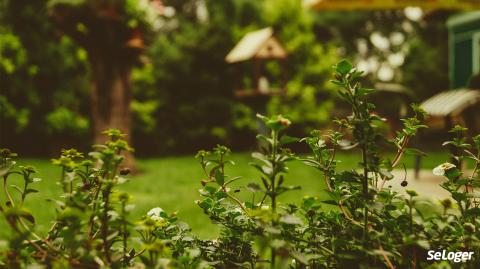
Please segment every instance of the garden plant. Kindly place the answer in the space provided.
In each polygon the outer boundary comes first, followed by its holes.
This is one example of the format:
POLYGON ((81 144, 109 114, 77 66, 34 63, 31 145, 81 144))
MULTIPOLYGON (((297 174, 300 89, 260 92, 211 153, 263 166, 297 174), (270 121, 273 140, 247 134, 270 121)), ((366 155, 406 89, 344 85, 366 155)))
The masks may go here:
POLYGON ((0 268, 366 268, 480 268, 480 242, 479 197, 480 136, 464 138, 465 129, 458 126, 451 131, 455 138, 443 144, 456 152, 451 162, 440 164, 433 172, 446 178, 442 186, 452 197, 426 207, 441 210, 425 210, 425 202, 414 190, 409 190, 407 179, 401 182, 406 194, 392 189, 393 169, 400 168, 403 154, 423 154, 407 145, 422 125, 425 116, 420 107, 412 106, 412 116, 403 120, 403 128, 389 141, 382 131, 383 118, 375 113, 375 106, 367 101, 367 96, 375 90, 361 86, 362 73, 345 60, 335 66, 333 83, 339 86, 339 96, 351 106, 351 114, 345 118, 335 120, 336 131, 313 131, 309 137, 298 139, 285 134, 292 122, 287 116, 258 116, 269 132, 257 135, 260 151, 252 154, 252 164, 258 171, 258 180, 244 183, 242 188, 234 187, 244 179, 229 174, 229 167, 236 164, 229 160, 230 149, 220 145, 209 151, 201 151, 196 155, 204 174, 199 176, 200 184, 198 207, 222 230, 216 239, 197 238, 187 224, 178 220, 175 213, 168 213, 159 207, 153 208, 139 220, 133 221, 129 216, 133 208, 129 194, 117 190, 118 184, 128 184, 130 170, 122 165, 123 155, 132 150, 119 130, 108 130, 103 133, 109 138, 103 145, 94 145, 94 151, 84 154, 74 149, 63 150, 59 158, 52 161, 62 170, 58 183, 64 194, 45 203, 57 207, 57 216, 45 237, 35 231, 36 220, 23 203, 31 195, 35 195, 36 169, 29 166, 16 166, 16 154, 7 149, 1 149, 0 175, 3 181, 1 213, 12 230, 0 246, 0 268), (277 197, 300 188, 292 184, 299 180, 287 177, 291 161, 300 161, 318 170, 318 180, 325 181, 327 198, 303 197, 297 203, 281 204, 277 197), (340 150, 349 150, 360 155, 361 162, 346 170, 337 169, 336 153, 340 150), (311 149, 308 155, 295 155, 288 146, 294 143, 304 143, 311 149), (445 252, 474 252, 454 259, 445 252), (396 150, 394 157, 384 153, 390 146, 396 150), (439 259, 431 250, 445 253, 439 259))

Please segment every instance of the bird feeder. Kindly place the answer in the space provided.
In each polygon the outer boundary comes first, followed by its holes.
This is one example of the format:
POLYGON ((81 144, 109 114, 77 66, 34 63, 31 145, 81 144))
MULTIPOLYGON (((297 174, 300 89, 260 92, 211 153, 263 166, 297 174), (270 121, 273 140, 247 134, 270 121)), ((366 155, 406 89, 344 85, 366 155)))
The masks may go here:
POLYGON ((271 96, 284 94, 286 90, 286 70, 285 61, 287 57, 287 52, 285 48, 275 36, 272 28, 268 27, 263 29, 247 33, 229 53, 224 60, 229 63, 237 63, 249 61, 253 63, 252 85, 235 90, 235 97, 242 98, 256 96, 271 96), (280 78, 268 77, 267 71, 265 66, 268 61, 278 61, 280 64, 280 78), (278 87, 272 87, 271 81, 279 81, 278 87))

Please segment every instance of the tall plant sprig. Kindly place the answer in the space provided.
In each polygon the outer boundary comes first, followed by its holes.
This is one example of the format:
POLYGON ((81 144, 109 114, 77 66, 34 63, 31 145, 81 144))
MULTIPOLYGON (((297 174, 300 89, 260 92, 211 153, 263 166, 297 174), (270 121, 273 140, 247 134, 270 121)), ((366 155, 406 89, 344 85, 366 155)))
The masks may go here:
POLYGON ((348 61, 344 60, 335 65, 335 78, 332 82, 340 87, 339 94, 352 108, 352 114, 341 123, 351 131, 354 140, 352 145, 357 145, 360 149, 362 157, 361 167, 363 171, 361 179, 363 200, 363 222, 364 240, 368 241, 368 206, 376 192, 384 187, 385 182, 394 177, 391 172, 400 162, 403 155, 407 150, 411 153, 419 153, 419 151, 407 148, 410 138, 415 135, 420 128, 425 128, 426 126, 421 124, 425 116, 425 112, 418 106, 414 105, 412 107, 414 114, 411 118, 402 119, 404 126, 402 130, 397 135, 393 141, 385 141, 382 134, 378 129, 379 123, 384 120, 374 112, 375 105, 366 101, 366 96, 374 92, 374 89, 366 88, 362 87, 361 80, 363 76, 363 72, 357 70, 348 61), (397 151, 392 161, 382 158, 379 153, 380 146, 381 142, 391 142, 396 146, 397 151))
POLYGON ((6 221, 15 233, 9 242, 11 247, 7 254, 7 261, 6 265, 10 268, 20 268, 25 265, 20 262, 22 250, 25 242, 39 252, 42 257, 46 257, 48 254, 47 249, 42 247, 41 237, 33 231, 35 224, 35 219, 28 209, 24 208, 24 200, 31 194, 39 191, 29 186, 33 183, 39 182, 41 179, 33 177, 38 171, 32 166, 21 166, 17 167, 14 159, 18 155, 12 152, 8 149, 1 148, 0 151, 0 175, 3 179, 3 189, 6 199, 5 208, 0 204, 0 212, 4 216, 6 221), (14 175, 20 176, 23 180, 23 187, 10 181, 14 175), (11 191, 12 189, 17 191, 19 195, 14 195, 11 191), (29 239, 31 236, 35 238, 34 240, 29 239))
MULTIPOLYGON (((329 193, 335 193, 334 186, 332 186, 331 178, 335 176, 337 162, 335 158, 340 142, 343 136, 343 133, 335 131, 325 136, 331 142, 331 148, 328 148, 325 140, 320 131, 315 130, 311 132, 311 136, 302 139, 301 141, 307 143, 312 151, 313 155, 300 159, 306 164, 316 168, 323 173, 325 184, 329 193)), ((357 221, 352 217, 352 213, 348 210, 344 204, 344 200, 340 199, 336 203, 343 214, 353 225, 361 226, 361 223, 357 221)))
MULTIPOLYGON (((404 154, 417 155, 422 156, 427 154, 417 149, 408 147, 410 140, 418 133, 419 129, 425 128, 429 127, 423 124, 427 116, 426 112, 417 104, 412 104, 411 107, 413 114, 411 117, 400 120, 403 122, 403 127, 397 134, 395 138, 391 141, 395 146, 397 150, 392 160, 393 161, 388 160, 385 167, 387 170, 389 172, 399 165, 401 161, 404 154)), ((388 173, 382 175, 380 184, 375 186, 380 190, 384 188, 385 183, 391 178, 388 173)))
MULTIPOLYGON (((281 133, 291 125, 291 121, 286 117, 280 115, 269 117, 257 114, 257 118, 263 121, 269 132, 268 136, 261 134, 257 135, 257 139, 260 143, 263 152, 256 152, 251 155, 257 162, 251 164, 262 173, 261 179, 265 188, 264 195, 259 204, 261 207, 266 201, 267 196, 270 200, 271 220, 271 226, 277 225, 278 219, 277 211, 278 201, 278 196, 288 191, 300 188, 296 186, 288 186, 284 185, 284 174, 288 172, 288 168, 287 163, 296 159, 293 153, 284 146, 290 143, 297 142, 298 138, 290 137, 281 133)), ((271 265, 273 269, 275 266, 276 248, 272 246, 271 251, 271 265)))
POLYGON ((251 236, 261 234, 262 230, 257 224, 252 216, 252 211, 253 207, 251 203, 241 201, 235 194, 241 189, 233 189, 231 184, 241 178, 227 175, 227 165, 234 165, 234 162, 229 159, 230 150, 224 146, 218 145, 211 151, 202 150, 197 153, 196 157, 199 161, 205 176, 201 181, 202 188, 199 190, 202 198, 196 202, 204 211, 214 223, 223 225, 222 236, 217 240, 207 243, 208 246, 205 252, 205 256, 212 260, 224 265, 228 268, 237 266, 240 263, 247 262, 253 268, 258 259, 252 248, 251 236))
POLYGON ((256 115, 263 122, 270 132, 268 136, 261 134, 257 135, 257 139, 260 143, 263 152, 256 152, 252 154, 252 157, 259 162, 252 163, 253 166, 262 173, 262 181, 265 188, 265 193, 264 197, 260 202, 260 206, 266 201, 265 198, 270 197, 270 204, 272 213, 276 212, 278 200, 277 200, 278 196, 289 190, 295 189, 298 187, 284 187, 284 174, 288 172, 287 163, 296 159, 295 158, 288 148, 284 148, 284 146, 290 143, 297 142, 299 139, 282 134, 280 133, 291 125, 291 121, 287 118, 281 115, 270 117, 268 117, 258 114, 256 115))
MULTIPOLYGON (((381 118, 375 111, 375 106, 367 101, 367 96, 376 90, 363 87, 360 83, 364 73, 354 68, 348 61, 344 60, 334 66, 334 78, 333 83, 339 86, 339 96, 351 106, 351 113, 347 118, 335 120, 335 123, 339 126, 338 131, 331 131, 324 135, 319 131, 312 132, 311 136, 303 139, 309 146, 314 155, 301 159, 308 165, 315 167, 323 173, 328 193, 332 199, 324 202, 337 205, 347 221, 362 229, 362 241, 364 251, 376 244, 380 249, 384 248, 379 241, 370 237, 370 230, 374 224, 370 222, 370 218, 376 218, 375 206, 379 201, 377 195, 384 192, 384 183, 393 178, 391 171, 401 163, 401 159, 404 154, 422 154, 417 150, 408 148, 408 143, 420 128, 427 127, 421 124, 425 114, 417 105, 412 106, 413 114, 410 118, 402 119, 404 125, 393 140, 387 140, 379 127, 385 119, 381 118), (337 166, 336 153, 340 148, 345 150, 358 149, 361 155, 359 170, 338 171, 337 166), (395 145, 396 152, 392 159, 385 157, 381 154, 382 144, 384 148, 389 145, 395 145), (353 141, 346 141, 348 137, 353 141)), ((389 268, 392 263, 387 256, 384 257, 386 264, 389 268)), ((394 194, 384 193, 382 197, 389 197, 394 194)), ((404 180, 402 187, 408 183, 404 180)))
POLYGON ((227 197, 236 204, 246 213, 246 209, 244 203, 237 198, 230 190, 229 185, 239 179, 241 177, 228 177, 225 172, 225 168, 227 164, 233 164, 235 163, 227 158, 231 151, 226 147, 218 144, 213 150, 213 152, 202 150, 196 154, 196 158, 199 159, 202 169, 206 178, 201 181, 201 183, 205 188, 201 193, 205 196, 211 196, 220 200, 227 197), (217 189, 206 185, 209 183, 216 183, 219 188, 217 189))
POLYGON ((373 89, 365 88, 361 86, 360 82, 363 72, 356 70, 348 61, 344 60, 335 65, 335 78, 332 82, 340 87, 339 94, 352 108, 352 114, 345 119, 345 126, 351 130, 354 140, 354 144, 358 145, 361 151, 362 159, 361 167, 364 173, 361 176, 361 181, 363 201, 363 236, 365 245, 368 239, 368 205, 371 199, 370 188, 372 184, 372 178, 368 176, 370 171, 374 172, 378 172, 379 163, 378 148, 376 143, 379 139, 379 134, 376 128, 376 121, 381 120, 376 114, 372 113, 375 106, 365 100, 365 96, 375 91, 373 89))
MULTIPOLYGON (((109 264, 112 262, 111 252, 111 248, 114 242, 111 238, 110 223, 110 219, 109 212, 114 209, 111 204, 111 196, 113 189, 119 182, 123 181, 121 177, 119 177, 119 168, 125 157, 122 154, 133 150, 123 138, 125 135, 116 129, 110 129, 103 132, 109 139, 107 141, 104 145, 96 145, 97 151, 93 155, 94 159, 101 163, 100 171, 101 175, 96 193, 97 198, 100 191, 102 195, 101 205, 102 207, 100 231, 103 244, 103 248, 106 259, 109 264)), ((95 210, 97 202, 95 200, 95 210)))

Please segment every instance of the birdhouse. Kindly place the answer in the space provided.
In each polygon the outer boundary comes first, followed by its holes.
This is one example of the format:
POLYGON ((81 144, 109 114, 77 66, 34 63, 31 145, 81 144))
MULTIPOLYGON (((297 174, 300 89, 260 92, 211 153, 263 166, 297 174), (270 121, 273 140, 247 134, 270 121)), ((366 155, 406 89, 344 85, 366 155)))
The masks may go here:
POLYGON ((246 86, 244 85, 235 91, 235 96, 239 98, 262 95, 267 96, 279 95, 285 93, 286 79, 286 70, 285 61, 287 57, 287 51, 275 36, 272 28, 268 27, 263 29, 247 33, 229 53, 225 59, 229 63, 251 62, 253 66, 251 82, 254 82, 246 86), (275 61, 279 63, 280 74, 272 75, 267 72, 266 64, 271 61, 275 61))

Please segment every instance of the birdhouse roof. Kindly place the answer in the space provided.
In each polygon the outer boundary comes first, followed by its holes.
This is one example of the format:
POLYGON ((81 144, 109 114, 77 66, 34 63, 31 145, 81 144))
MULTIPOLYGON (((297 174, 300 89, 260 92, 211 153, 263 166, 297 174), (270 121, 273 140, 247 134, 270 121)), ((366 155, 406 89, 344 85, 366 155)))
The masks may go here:
POLYGON ((229 53, 226 57, 226 62, 233 63, 243 61, 255 58, 265 58, 263 59, 271 58, 269 59, 276 58, 281 59, 286 57, 287 55, 285 48, 281 44, 274 36, 272 28, 268 27, 263 29, 247 33, 237 44, 229 53))
POLYGON ((480 102, 480 90, 459 89, 461 90, 453 90, 440 93, 430 98, 422 103, 421 106, 429 115, 434 116, 442 117, 462 112, 466 108, 476 103, 480 102))

